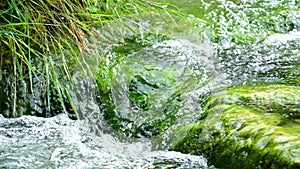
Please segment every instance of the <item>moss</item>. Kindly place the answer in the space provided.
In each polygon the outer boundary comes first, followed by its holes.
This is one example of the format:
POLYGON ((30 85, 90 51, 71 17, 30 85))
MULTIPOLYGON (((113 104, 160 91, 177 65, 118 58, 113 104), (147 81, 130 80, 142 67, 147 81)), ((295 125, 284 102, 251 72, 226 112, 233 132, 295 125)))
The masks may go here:
MULTIPOLYGON (((197 68, 192 67, 194 63, 188 63, 186 56, 191 52, 184 48, 183 50, 173 46, 174 40, 168 40, 166 36, 155 33, 153 35, 146 33, 137 37, 130 37, 130 41, 125 39, 111 49, 106 56, 109 61, 103 60, 99 67, 97 78, 100 91, 99 102, 106 121, 117 131, 121 134, 128 136, 138 137, 145 136, 149 137, 158 135, 176 123, 178 117, 187 114, 195 114, 195 117, 201 116, 198 105, 203 98, 195 95, 194 101, 200 101, 196 103, 187 104, 187 110, 182 110, 183 105, 190 98, 187 93, 199 89, 207 81, 195 72, 203 71, 201 67, 197 68), (194 109, 199 111, 187 111, 194 109), (170 46, 166 45, 170 42, 170 46)), ((179 41, 175 43, 182 43, 190 48, 186 43, 179 41)))
POLYGON ((202 123, 200 124, 196 124, 192 125, 192 123, 187 130, 185 130, 183 129, 187 127, 184 127, 174 133, 174 135, 179 134, 176 132, 188 132, 189 134, 181 140, 177 139, 171 144, 174 145, 171 149, 171 150, 180 151, 187 154, 202 154, 203 152, 203 148, 201 144, 200 136, 202 132, 203 125, 202 123))
POLYGON ((201 124, 195 124, 186 137, 182 141, 177 143, 172 149, 173 150, 200 155, 201 154, 208 158, 209 161, 217 167, 224 168, 300 168, 300 135, 299 120, 288 118, 276 109, 276 111, 269 112, 268 109, 261 106, 261 102, 256 106, 257 100, 254 100, 253 97, 246 97, 246 95, 256 96, 255 99, 264 97, 267 101, 272 100, 276 100, 272 94, 277 93, 281 93, 274 96, 285 98, 285 100, 290 99, 289 105, 298 105, 297 96, 290 96, 291 92, 295 94, 300 91, 298 87, 292 86, 273 85, 269 86, 238 86, 227 89, 226 95, 222 96, 217 96, 220 101, 209 109, 208 115, 201 124))
MULTIPOLYGON (((102 93, 108 96, 101 96, 101 104, 108 108, 104 108, 105 119, 118 131, 123 132, 127 135, 131 135, 136 136, 140 135, 149 136, 155 135, 163 131, 171 125, 173 124, 180 102, 180 95, 176 95, 176 82, 173 76, 172 78, 169 73, 163 70, 151 69, 145 69, 141 67, 138 72, 130 72, 128 73, 121 70, 124 78, 123 80, 118 76, 113 76, 111 80, 111 85, 109 89, 111 93, 102 93), (115 99, 123 99, 126 105, 124 105, 115 99), (128 79, 127 84, 126 82, 120 86, 124 79, 128 79), (124 98, 116 98, 124 96, 117 96, 121 93, 125 95, 124 98), (117 79, 122 81, 115 80, 117 79)), ((125 63, 123 66, 127 67, 125 63)))
POLYGON ((173 76, 169 69, 163 69, 152 64, 147 64, 145 59, 141 58, 129 57, 129 55, 166 38, 163 36, 155 34, 147 34, 142 40, 140 36, 128 38, 112 49, 114 59, 110 59, 110 63, 103 60, 99 66, 99 72, 97 75, 97 81, 99 86, 100 92, 99 100, 101 109, 104 113, 104 118, 115 130, 128 136, 136 136, 141 135, 150 136, 158 133, 173 122, 170 122, 171 114, 167 112, 167 106, 168 99, 176 90, 176 76, 173 76), (165 118, 159 118, 163 112, 166 114, 165 118), (156 105, 160 104, 163 106, 157 107, 156 105))
POLYGON ((296 86, 276 85, 262 85, 262 84, 258 87, 254 85, 245 86, 241 85, 230 88, 226 90, 226 96, 222 98, 224 103, 228 104, 247 105, 245 106, 255 107, 271 113, 277 113, 285 115, 286 117, 295 118, 300 118, 300 87, 296 86))

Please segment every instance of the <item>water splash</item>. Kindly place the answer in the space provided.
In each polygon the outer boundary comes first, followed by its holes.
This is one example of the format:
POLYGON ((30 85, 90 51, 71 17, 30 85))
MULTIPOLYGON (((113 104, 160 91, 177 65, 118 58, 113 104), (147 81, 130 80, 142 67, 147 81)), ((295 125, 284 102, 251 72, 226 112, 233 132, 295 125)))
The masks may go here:
POLYGON ((261 83, 282 83, 286 84, 299 85, 299 45, 299 32, 300 28, 299 17, 299 1, 262 1, 258 0, 244 1, 225 1, 219 0, 214 2, 203 0, 203 6, 207 12, 205 16, 211 20, 210 26, 214 34, 211 39, 215 42, 215 48, 225 76, 224 83, 228 86, 236 84, 261 83))
MULTIPOLYGON (((0 167, 21 168, 157 168, 209 168, 206 161, 203 157, 182 154, 177 152, 157 151, 152 151, 152 141, 144 138, 122 142, 116 137, 110 126, 105 123, 100 110, 96 103, 95 84, 89 79, 79 74, 74 77, 76 86, 73 93, 77 107, 84 120, 80 121, 73 121, 62 115, 48 119, 25 116, 15 119, 6 119, 0 115, 0 167)), ((274 82, 295 84, 299 85, 299 38, 297 30, 299 30, 299 5, 297 1, 266 1, 262 3, 256 0, 248 1, 210 1, 202 0, 207 10, 214 9, 206 15, 211 19, 211 31, 214 36, 211 40, 216 43, 215 49, 219 58, 215 58, 209 61, 209 57, 195 57, 206 62, 210 71, 208 76, 213 77, 210 83, 211 87, 219 88, 223 82, 227 85, 260 82, 274 82), (276 17, 273 11, 282 7, 283 10, 276 17), (214 66, 210 70, 209 66, 214 66)), ((177 28, 173 23, 156 22, 146 17, 140 17, 141 20, 130 20, 125 27, 120 27, 120 23, 113 23, 100 32, 101 40, 96 40, 89 47, 95 51, 96 58, 90 57, 89 64, 91 68, 96 67, 101 59, 101 56, 106 54, 114 47, 124 40, 124 37, 132 37, 134 33, 143 35, 149 32, 168 34, 173 40, 157 43, 144 51, 140 51, 139 55, 146 56, 153 55, 157 62, 161 62, 166 65, 171 63, 167 59, 183 51, 178 51, 188 46, 184 54, 189 57, 184 59, 193 64, 192 55, 198 55, 205 46, 200 46, 196 53, 192 49, 197 49, 204 39, 202 35, 206 33, 207 29, 190 30, 182 31, 192 25, 185 22, 176 22, 181 25, 180 29, 168 29, 172 27, 177 28), (173 52, 162 58, 162 54, 166 54, 171 47, 173 52), (103 51, 96 49, 101 45, 105 47, 103 51), (133 32, 127 30, 132 27, 133 32), (164 63, 162 59, 166 59, 164 63)), ((198 103, 193 102, 193 99, 198 98, 200 90, 185 93, 184 97, 191 97, 182 107, 182 111, 195 111, 187 109, 191 107, 199 107, 198 103)), ((163 141, 159 143, 168 147, 169 141, 170 131, 162 135, 163 141)), ((184 119, 178 119, 178 123, 174 127, 190 122, 184 119)), ((206 52, 214 51, 213 48, 206 52)), ((188 115, 188 119, 194 118, 188 115)), ((200 66, 196 64, 195 69, 200 66)), ((184 137, 184 135, 175 137, 184 137)))
POLYGON ((95 136, 89 132, 84 121, 76 121, 70 120, 67 116, 62 114, 52 118, 43 118, 28 116, 24 116, 14 119, 7 119, 0 115, 0 164, 0 168, 28 168, 32 169, 37 168, 76 168, 80 169, 87 168, 101 168, 105 169, 116 168, 124 169, 133 168, 167 168, 171 167, 182 168, 208 168, 207 162, 203 157, 197 156, 187 155, 176 152, 155 151, 153 152, 146 148, 147 144, 139 142, 133 143, 122 143, 116 140, 110 135, 95 136))

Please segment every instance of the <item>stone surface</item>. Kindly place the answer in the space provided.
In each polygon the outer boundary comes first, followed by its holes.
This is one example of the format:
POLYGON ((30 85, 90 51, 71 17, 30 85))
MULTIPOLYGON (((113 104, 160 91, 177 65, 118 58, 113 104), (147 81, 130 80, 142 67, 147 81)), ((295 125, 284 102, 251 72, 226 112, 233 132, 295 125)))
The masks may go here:
POLYGON ((197 154, 202 154, 217 167, 228 168, 300 168, 300 143, 299 98, 300 87, 294 86, 272 85, 261 86, 238 86, 227 89, 225 93, 219 94, 211 97, 210 108, 208 111, 208 115, 201 123, 192 125, 186 127, 184 132, 190 132, 185 138, 177 143, 172 149, 186 153, 197 154))

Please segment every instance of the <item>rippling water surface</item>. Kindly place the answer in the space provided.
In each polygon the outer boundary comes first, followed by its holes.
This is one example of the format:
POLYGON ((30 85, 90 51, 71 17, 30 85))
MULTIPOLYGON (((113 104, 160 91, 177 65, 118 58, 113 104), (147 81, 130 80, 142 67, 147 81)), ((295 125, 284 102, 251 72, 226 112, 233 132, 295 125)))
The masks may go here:
MULTIPOLYGON (((203 41, 203 36, 187 33, 178 35, 176 40, 157 44, 139 53, 144 56, 156 58, 156 61, 164 64, 171 63, 170 58, 177 54, 185 57, 184 61, 192 62, 193 58, 201 60, 210 71, 206 72, 208 80, 210 77, 210 89, 238 84, 255 83, 278 83, 300 85, 300 29, 299 1, 259 1, 255 0, 249 1, 210 1, 202 0, 202 9, 208 10, 205 15, 210 21, 207 33, 214 51, 210 54, 202 55, 198 51, 208 52, 206 47, 198 46, 200 41, 203 41), (196 51, 191 50, 183 54, 180 46, 193 46, 196 51), (172 51, 164 50, 172 48, 172 51)), ((74 122, 64 115, 60 115, 52 118, 42 118, 26 116, 14 119, 7 119, 0 115, 0 168, 134 168, 213 168, 208 166, 206 159, 202 157, 166 151, 153 151, 150 139, 141 138, 134 140, 120 141, 109 126, 102 119, 101 111, 97 105, 94 94, 95 85, 79 75, 73 79, 77 85, 73 93, 75 101, 83 120, 74 122)), ((120 40, 120 34, 114 35, 110 38, 106 38, 105 44, 111 43, 111 45, 120 40)), ((158 27, 156 30, 165 28, 158 27)), ((150 23, 145 21, 145 25, 150 23)), ((184 68, 184 64, 179 70, 184 68)))

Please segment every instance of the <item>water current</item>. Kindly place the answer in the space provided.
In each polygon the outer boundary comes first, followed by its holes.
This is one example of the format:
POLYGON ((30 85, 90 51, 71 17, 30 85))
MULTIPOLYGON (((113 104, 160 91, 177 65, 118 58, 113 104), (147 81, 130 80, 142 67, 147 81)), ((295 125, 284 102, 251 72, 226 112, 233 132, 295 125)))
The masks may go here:
POLYGON ((0 141, 0 168, 26 168, 30 169, 51 168, 76 168, 80 169, 89 168, 101 168, 105 169, 118 168, 202 168, 208 168, 206 158, 184 154, 178 152, 156 151, 150 151, 150 141, 144 140, 131 143, 122 143, 109 134, 103 134, 100 136, 96 136, 90 133, 84 121, 75 121, 71 120, 65 115, 60 115, 55 117, 46 119, 42 118, 25 116, 16 119, 10 120, 0 116, 0 141))
MULTIPOLYGON (((204 169, 213 167, 208 165, 207 160, 203 157, 164 150, 153 150, 152 140, 148 138, 130 139, 119 139, 117 135, 105 121, 96 100, 95 90, 97 86, 94 81, 78 70, 73 77, 75 86, 72 95, 77 108, 82 120, 76 121, 69 119, 66 115, 62 114, 51 118, 44 118, 28 116, 24 116, 14 119, 7 119, 0 115, 0 168, 34 168, 38 169, 43 168, 74 168, 83 169, 98 168, 109 169, 116 168, 120 169, 151 168, 187 168, 204 169)), ((203 36, 197 38, 193 37, 195 44, 186 39, 177 39, 155 44, 140 51, 135 55, 146 57, 149 62, 155 62, 160 64, 165 67, 174 66, 180 67, 177 73, 184 74, 187 65, 193 65, 195 68, 195 77, 205 70, 194 63, 203 61, 214 54, 212 52, 213 48, 210 44, 198 45, 203 42, 203 36), (200 56, 207 56, 201 60, 200 56)), ((91 49, 101 43, 104 47, 107 41, 107 46, 104 50, 109 51, 111 47, 117 45, 112 43, 114 39, 106 39, 117 37, 115 41, 119 41, 119 38, 130 33, 126 27, 124 30, 118 30, 121 35, 105 35, 101 41, 91 45, 91 49)), ((97 66, 94 56, 93 58, 86 58, 86 62, 90 65, 97 66)), ((118 102, 126 102, 122 96, 125 93, 117 93, 116 95, 120 94, 120 98, 115 100, 118 102)), ((115 31, 116 25, 112 24, 109 28, 115 31)), ((184 120, 179 120, 182 125, 184 124, 184 120)), ((139 31, 144 31, 145 27, 142 27, 139 31)), ((141 25, 147 25, 147 21, 141 25)), ((140 26, 140 22, 135 25, 140 26)), ((199 105, 192 102, 188 104, 194 104, 199 105)))
MULTIPOLYGON (((228 85, 264 82, 272 82, 299 85, 300 41, 299 9, 297 12, 297 3, 293 1, 285 1, 281 3, 277 1, 264 1, 264 5, 256 1, 224 1, 207 2, 203 1, 203 7, 209 11, 206 16, 212 19, 213 23, 209 29, 216 29, 207 34, 212 41, 208 43, 203 41, 203 30, 178 32, 164 28, 165 24, 154 26, 156 30, 169 35, 174 39, 163 43, 156 43, 152 46, 140 51, 139 55, 149 56, 161 63, 172 63, 169 58, 176 55, 175 60, 192 62, 197 58, 208 69, 206 78, 210 79, 209 89, 221 89, 228 85), (161 56, 170 56, 167 61, 161 61, 161 56), (219 10, 209 10, 214 8, 219 10), (280 8, 281 12, 277 13, 280 8)), ((82 119, 77 121, 71 120, 63 114, 50 118, 45 118, 26 116, 14 119, 7 119, 0 115, 0 168, 26 168, 30 169, 51 168, 74 168, 82 169, 101 168, 105 169, 114 168, 180 168, 184 169, 191 168, 214 168, 201 156, 196 156, 163 150, 152 150, 152 140, 147 138, 131 139, 124 141, 117 138, 109 125, 105 123, 100 110, 95 99, 96 86, 94 81, 84 77, 78 72, 74 77, 75 88, 72 94, 82 119)), ((115 31, 116 24, 111 31, 102 39, 101 43, 107 51, 124 36, 132 36, 128 32, 121 30, 115 31)), ((136 30, 142 33, 150 22, 142 22, 136 30)), ((87 58, 87 63, 96 66, 94 59, 87 58)), ((177 71, 183 71, 185 64, 177 71)), ((183 124, 188 122, 184 120, 183 124)))

